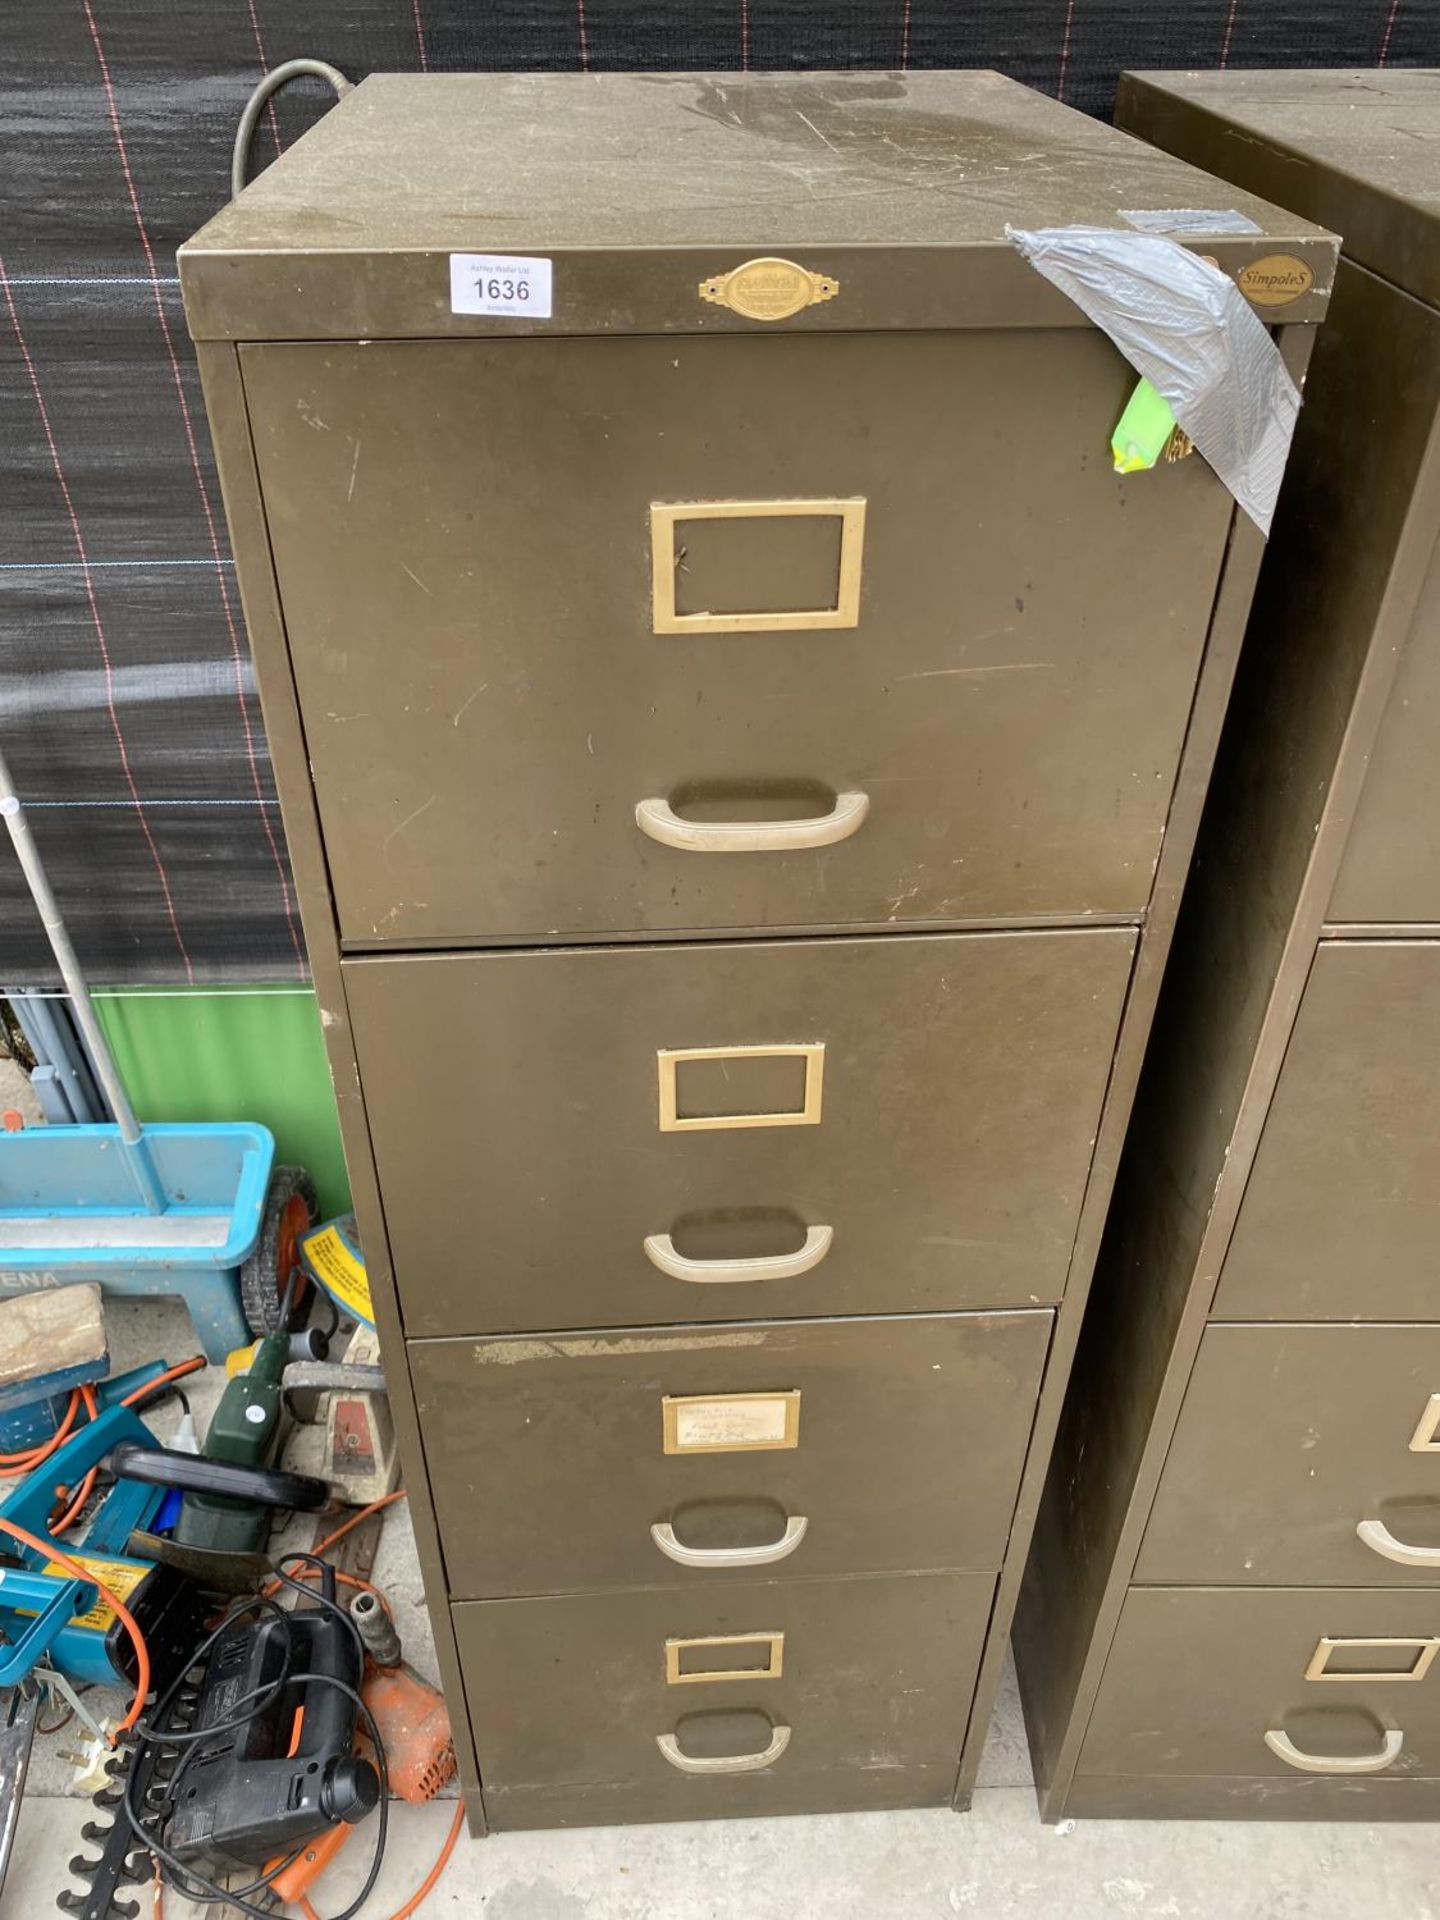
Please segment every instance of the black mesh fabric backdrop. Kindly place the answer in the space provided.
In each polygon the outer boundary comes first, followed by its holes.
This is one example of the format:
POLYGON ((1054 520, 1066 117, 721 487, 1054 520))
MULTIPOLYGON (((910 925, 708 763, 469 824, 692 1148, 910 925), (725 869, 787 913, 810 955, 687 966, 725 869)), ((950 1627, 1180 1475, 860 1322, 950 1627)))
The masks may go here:
MULTIPOLYGON (((96 979, 113 983, 292 978, 304 970, 298 925, 206 430, 174 273, 174 250, 224 199, 233 124, 263 68, 299 54, 322 55, 357 79, 373 69, 618 69, 992 66, 1095 114, 1108 114, 1121 67, 1440 64, 1439 0, 748 0, 124 0, 8 0, 0 26, 0 729, 82 956, 96 979)), ((0 858, 0 979, 16 986, 49 981, 48 950, 11 858, 0 858)), ((294 139, 326 103, 321 88, 286 93, 257 136, 260 163, 294 139)))

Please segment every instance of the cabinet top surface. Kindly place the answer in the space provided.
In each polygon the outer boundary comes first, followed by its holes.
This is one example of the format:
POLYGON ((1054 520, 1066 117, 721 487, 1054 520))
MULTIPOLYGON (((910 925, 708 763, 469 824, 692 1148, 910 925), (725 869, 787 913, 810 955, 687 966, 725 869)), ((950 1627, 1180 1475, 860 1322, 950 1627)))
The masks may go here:
POLYGON ((1343 234, 1342 251, 1431 304, 1440 304, 1440 69, 1279 70, 1145 72, 1124 76, 1121 97, 1121 118, 1164 145, 1343 234))
POLYGON ((724 271, 757 254, 799 254, 808 268, 828 267, 814 252, 902 256, 920 248, 950 255, 982 249, 1011 276, 1017 263, 1005 229, 1079 224, 1126 228, 1121 209, 1219 208, 1248 216, 1250 230, 1193 242, 1231 268, 1281 244, 1313 259, 1319 286, 1330 241, 1309 224, 994 72, 768 74, 379 74, 366 79, 187 244, 180 255, 194 331, 200 336, 260 337, 240 324, 215 323, 225 283, 240 306, 258 278, 302 257, 344 261, 351 275, 394 273, 397 262, 467 253, 609 255, 618 275, 616 307, 623 307, 624 259, 685 251, 706 271, 724 271))

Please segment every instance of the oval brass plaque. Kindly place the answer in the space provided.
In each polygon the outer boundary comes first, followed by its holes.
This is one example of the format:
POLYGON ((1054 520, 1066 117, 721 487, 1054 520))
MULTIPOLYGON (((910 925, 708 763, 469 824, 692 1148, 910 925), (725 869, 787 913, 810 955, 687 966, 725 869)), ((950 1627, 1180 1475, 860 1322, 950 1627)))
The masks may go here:
POLYGON ((812 272, 795 263, 780 257, 760 257, 747 262, 728 273, 702 280, 698 289, 701 299, 724 306, 744 317, 769 323, 787 319, 809 306, 834 298, 839 291, 839 283, 833 277, 812 272))
POLYGON ((1266 256, 1249 264, 1237 275, 1237 285, 1251 302, 1264 306, 1281 306, 1297 300, 1310 290, 1313 284, 1313 271, 1304 261, 1290 255, 1276 254, 1266 256))

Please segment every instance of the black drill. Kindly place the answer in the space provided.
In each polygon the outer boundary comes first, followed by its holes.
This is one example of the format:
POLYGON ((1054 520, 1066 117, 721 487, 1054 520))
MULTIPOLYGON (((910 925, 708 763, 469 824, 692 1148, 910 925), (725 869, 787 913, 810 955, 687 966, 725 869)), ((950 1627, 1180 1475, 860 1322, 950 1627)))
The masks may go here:
MULTIPOLYGON (((207 1663, 193 1728, 218 1727, 214 1738, 197 1740, 171 1782, 172 1807, 163 1836, 165 1848, 183 1863, 212 1871, 264 1865, 340 1823, 357 1824, 378 1804, 380 1785, 375 1765, 354 1753, 358 1695, 363 1676, 363 1658, 354 1632, 343 1613, 323 1607, 236 1625, 218 1640, 207 1663)), ((321 1593, 335 1602, 334 1569, 326 1568, 321 1593)))

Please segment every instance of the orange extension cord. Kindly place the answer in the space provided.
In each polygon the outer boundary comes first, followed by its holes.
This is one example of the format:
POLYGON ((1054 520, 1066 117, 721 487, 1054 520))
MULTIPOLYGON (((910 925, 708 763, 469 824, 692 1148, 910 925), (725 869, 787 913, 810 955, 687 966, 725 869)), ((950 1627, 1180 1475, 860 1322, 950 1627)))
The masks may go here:
MULTIPOLYGON (((464 1816, 463 1802, 457 1802, 454 1817, 441 1851, 425 1880, 411 1898, 387 1920, 408 1920, 433 1890, 447 1865, 462 1831, 464 1816)), ((307 1896, 301 1896, 300 1909, 306 1920, 321 1920, 307 1896)))
POLYGON ((0 1529, 32 1550, 59 1565, 73 1577, 94 1586, 99 1596, 114 1612, 123 1625, 137 1655, 137 1676, 132 1704, 125 1718, 109 1737, 111 1746, 138 1721, 150 1687, 150 1661, 148 1647, 134 1618, 117 1595, 81 1564, 50 1542, 42 1539, 0 1515, 0 1529))
MULTIPOLYGON (((129 1406, 171 1382, 190 1375, 204 1367, 207 1363, 203 1356, 197 1355, 172 1367, 126 1396, 120 1404, 129 1406)), ((93 1492, 99 1466, 91 1468, 80 1484, 64 1514, 54 1525, 52 1531, 57 1535, 65 1533, 76 1522, 93 1492)), ((87 1385, 78 1390, 89 1416, 93 1419, 97 1411, 97 1402, 92 1388, 87 1385)))
MULTIPOLYGON (((102 1601, 115 1612, 135 1650, 137 1666, 136 1689, 126 1716, 109 1738, 111 1744, 137 1723, 150 1688, 150 1660, 148 1647, 135 1619, 117 1595, 84 1566, 57 1547, 0 1515, 0 1530, 62 1568, 73 1577, 93 1585, 102 1601)), ((82 1404, 92 1418, 98 1408, 93 1390, 88 1384, 74 1392, 66 1416, 49 1442, 27 1455, 2 1456, 7 1464, 26 1458, 29 1465, 10 1468, 15 1472, 31 1472, 52 1455, 68 1435, 82 1404)), ((207 1364, 202 1356, 193 1356, 131 1392, 122 1404, 129 1404, 154 1392, 158 1387, 195 1372, 207 1364)), ((92 1468, 86 1475, 55 1531, 61 1532, 77 1518, 94 1486, 97 1468, 92 1468)))
MULTIPOLYGON (((322 1554, 348 1533, 372 1515, 407 1497, 405 1489, 399 1489, 378 1499, 357 1512, 308 1550, 315 1555, 322 1554)), ((367 1582, 336 1568, 337 1581, 353 1589, 371 1593, 389 1614, 390 1610, 387 1597, 367 1582)), ((319 1577, 319 1569, 311 1567, 291 1574, 289 1578, 302 1580, 319 1577)), ((277 1579, 269 1582, 262 1590, 263 1596, 268 1598, 280 1591, 283 1583, 277 1579)))
POLYGON ((122 1400, 121 1405, 129 1406, 155 1392, 161 1387, 181 1378, 186 1377, 206 1367, 208 1363, 203 1355, 195 1355, 169 1368, 160 1375, 136 1388, 122 1400))
POLYGON ((73 1388, 67 1410, 59 1426, 46 1442, 35 1448, 11 1454, 0 1454, 0 1477, 8 1478, 21 1477, 40 1465, 60 1447, 71 1432, 82 1403, 81 1390, 73 1388))

